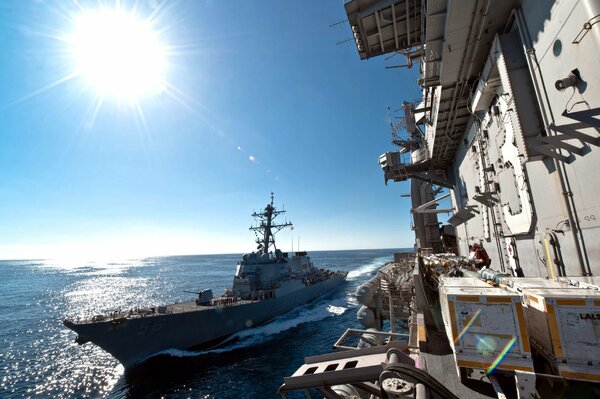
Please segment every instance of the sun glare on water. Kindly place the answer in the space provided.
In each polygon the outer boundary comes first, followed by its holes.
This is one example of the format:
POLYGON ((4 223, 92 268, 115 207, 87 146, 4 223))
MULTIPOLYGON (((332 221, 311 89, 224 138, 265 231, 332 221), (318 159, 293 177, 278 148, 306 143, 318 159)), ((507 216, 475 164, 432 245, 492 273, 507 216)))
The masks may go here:
POLYGON ((165 89, 165 78, 167 55, 166 47, 161 43, 157 33, 153 31, 152 21, 139 18, 132 12, 117 7, 95 10, 84 10, 74 18, 74 29, 69 39, 76 75, 84 80, 86 86, 93 88, 100 97, 105 98, 110 97, 118 99, 135 101, 143 97, 159 93, 165 89))

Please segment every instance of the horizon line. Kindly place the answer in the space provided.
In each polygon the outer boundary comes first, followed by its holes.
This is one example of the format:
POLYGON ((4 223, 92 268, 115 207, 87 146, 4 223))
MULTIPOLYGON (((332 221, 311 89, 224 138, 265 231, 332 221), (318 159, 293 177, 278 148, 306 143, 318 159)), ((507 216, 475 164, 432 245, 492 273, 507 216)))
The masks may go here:
MULTIPOLYGON (((103 260, 112 259, 110 260, 118 261, 141 260, 153 258, 181 257, 204 256, 229 255, 242 255, 250 252, 224 252, 220 253, 207 253, 185 254, 152 255, 142 256, 124 256, 112 258, 104 256, 98 256, 95 258, 103 258, 103 260)), ((380 250, 414 250, 410 247, 389 247, 385 248, 370 248, 348 249, 323 249, 310 251, 312 253, 320 252, 343 251, 357 251, 380 250)), ((68 257, 60 258, 62 257, 37 257, 35 258, 0 258, 0 262, 19 261, 54 261, 69 260, 68 257)), ((84 261, 91 262, 96 261, 93 259, 87 259, 84 261)), ((285 253, 290 253, 291 251, 281 251, 285 253)), ((292 251, 294 252, 308 252, 308 251, 292 251)))

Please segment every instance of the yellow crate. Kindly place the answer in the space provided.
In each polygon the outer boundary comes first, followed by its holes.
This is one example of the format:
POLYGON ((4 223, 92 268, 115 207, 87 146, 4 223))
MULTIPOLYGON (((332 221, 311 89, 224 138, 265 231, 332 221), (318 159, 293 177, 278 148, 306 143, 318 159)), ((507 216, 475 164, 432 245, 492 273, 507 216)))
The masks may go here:
POLYGON ((485 370, 490 373, 495 369, 533 371, 531 352, 520 295, 514 292, 499 288, 489 286, 485 287, 475 287, 471 286, 463 287, 440 285, 440 302, 447 335, 453 349, 457 366, 485 370))
POLYGON ((566 378, 581 380, 600 382, 600 291, 582 288, 555 289, 523 289, 524 312, 527 318, 528 333, 532 341, 540 351, 555 367, 560 375, 566 378))

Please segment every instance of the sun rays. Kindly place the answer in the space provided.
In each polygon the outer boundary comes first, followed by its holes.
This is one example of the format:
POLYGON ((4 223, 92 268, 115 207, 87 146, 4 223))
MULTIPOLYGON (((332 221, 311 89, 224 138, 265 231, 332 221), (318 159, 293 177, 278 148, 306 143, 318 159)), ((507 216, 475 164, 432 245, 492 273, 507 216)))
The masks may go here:
POLYGON ((210 92, 232 83, 220 84, 220 62, 240 45, 236 43, 243 34, 235 34, 224 37, 221 31, 216 34, 202 18, 211 18, 200 13, 194 14, 198 9, 180 1, 136 0, 72 0, 68 2, 41 2, 35 6, 37 19, 20 28, 20 33, 25 39, 22 52, 27 54, 23 72, 28 74, 26 89, 21 88, 6 107, 27 106, 50 101, 56 110, 58 118, 67 118, 74 123, 74 134, 84 137, 91 133, 128 132, 139 136, 141 151, 154 151, 145 144, 154 140, 155 128, 171 121, 176 123, 189 116, 189 126, 196 126, 198 134, 219 136, 230 155, 251 164, 255 171, 279 182, 281 177, 266 160, 264 154, 258 153, 233 132, 240 127, 212 103, 210 92), (248 153, 241 153, 241 144, 248 148, 248 153))
POLYGON ((76 89, 69 92, 82 96, 78 100, 88 101, 88 111, 82 117, 82 126, 88 129, 93 127, 98 116, 107 104, 116 104, 121 111, 133 114, 141 126, 147 129, 144 106, 152 101, 157 101, 165 96, 197 114, 198 104, 171 80, 173 71, 178 65, 175 59, 194 49, 182 49, 168 34, 178 23, 169 13, 173 3, 166 7, 166 2, 151 2, 145 3, 110 0, 88 3, 74 2, 69 5, 51 6, 60 25, 39 28, 35 35, 51 41, 52 47, 57 49, 53 56, 61 62, 61 68, 48 83, 20 97, 15 103, 24 102, 44 93, 57 91, 61 87, 69 86, 76 89))
POLYGON ((86 85, 101 97, 134 102, 141 98, 158 94, 165 89, 165 79, 167 56, 167 48, 160 40, 153 28, 153 21, 141 19, 132 12, 120 7, 110 8, 103 7, 97 10, 84 10, 75 17, 73 30, 68 37, 69 50, 78 77, 84 80, 86 85))

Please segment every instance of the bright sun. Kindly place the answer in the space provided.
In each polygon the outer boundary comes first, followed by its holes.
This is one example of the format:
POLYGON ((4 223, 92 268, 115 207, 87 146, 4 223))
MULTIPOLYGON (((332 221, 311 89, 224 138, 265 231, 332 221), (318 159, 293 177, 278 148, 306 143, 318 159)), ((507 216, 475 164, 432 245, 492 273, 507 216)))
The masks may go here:
POLYGON ((153 31, 150 21, 142 20, 125 10, 118 9, 102 9, 94 11, 86 11, 75 18, 75 28, 69 41, 75 64, 75 73, 84 79, 86 84, 94 88, 100 97, 111 97, 121 100, 136 100, 142 97, 158 93, 165 90, 166 47, 162 45, 157 34, 153 31))

